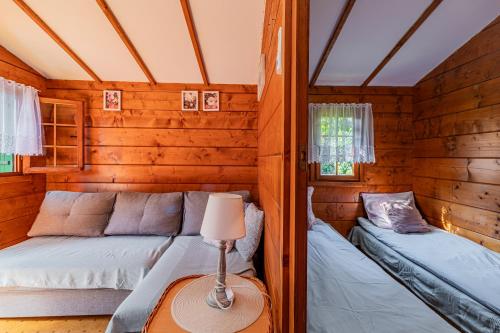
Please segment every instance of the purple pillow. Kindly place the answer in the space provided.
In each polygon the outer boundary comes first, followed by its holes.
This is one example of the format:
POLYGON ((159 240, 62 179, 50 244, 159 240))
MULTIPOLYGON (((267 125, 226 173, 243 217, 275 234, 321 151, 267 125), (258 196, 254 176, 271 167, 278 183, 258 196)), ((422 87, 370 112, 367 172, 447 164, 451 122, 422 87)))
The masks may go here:
POLYGON ((406 203, 411 207, 415 209, 415 213, 421 218, 420 214, 415 206, 413 192, 409 191, 410 192, 388 193, 361 193, 365 210, 366 210, 369 220, 378 227, 388 229, 392 229, 392 222, 387 213, 387 208, 389 208, 393 205, 400 203, 406 203))
POLYGON ((392 228, 395 232, 404 234, 409 233, 423 233, 428 232, 431 230, 416 208, 412 205, 410 201, 404 202, 398 202, 388 203, 384 206, 388 217, 391 222, 392 228))

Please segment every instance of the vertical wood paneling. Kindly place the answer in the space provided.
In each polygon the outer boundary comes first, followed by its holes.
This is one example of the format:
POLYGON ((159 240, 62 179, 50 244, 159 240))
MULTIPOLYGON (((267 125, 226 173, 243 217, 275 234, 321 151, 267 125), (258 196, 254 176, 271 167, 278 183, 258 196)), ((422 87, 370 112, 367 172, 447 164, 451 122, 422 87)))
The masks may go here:
POLYGON ((412 115, 413 89, 409 88, 377 87, 317 87, 310 89, 309 101, 316 103, 352 103, 365 102, 372 103, 374 122, 376 163, 362 166, 361 182, 309 182, 315 189, 312 200, 315 215, 335 227, 337 231, 346 236, 354 225, 357 217, 365 215, 360 196, 360 192, 395 192, 412 190, 412 150, 413 146, 412 127, 412 115))
MULTIPOLYGON (((137 83, 108 83, 98 84, 91 82, 48 80, 45 95, 58 98, 82 100, 86 102, 85 123, 85 166, 83 172, 47 175, 47 190, 104 191, 125 190, 155 192, 193 190, 223 191, 241 189, 249 189, 257 198, 257 104, 255 86, 235 85, 218 85, 213 88, 220 91, 220 112, 181 112, 181 90, 197 90, 201 93, 204 88, 200 85, 159 84, 154 86, 137 83), (117 89, 122 91, 122 112, 102 111, 102 89, 117 89)), ((71 137, 71 129, 65 129, 71 137)))
POLYGON ((496 250, 500 252, 500 73, 500 21, 496 20, 441 64, 416 86, 414 123, 415 145, 415 166, 413 174, 413 183, 417 198, 417 202, 427 219, 434 224, 496 250))
POLYGON ((275 73, 275 63, 277 48, 277 36, 279 27, 284 25, 285 9, 285 0, 267 0, 262 45, 262 51, 266 58, 266 82, 259 105, 258 138, 258 183, 260 204, 265 213, 264 240, 264 263, 266 283, 273 303, 273 319, 276 332, 287 332, 288 319, 288 264, 285 259, 287 255, 285 247, 288 227, 285 223, 285 217, 287 213, 284 206, 285 168, 285 144, 284 139, 285 117, 285 84, 283 76, 275 73))

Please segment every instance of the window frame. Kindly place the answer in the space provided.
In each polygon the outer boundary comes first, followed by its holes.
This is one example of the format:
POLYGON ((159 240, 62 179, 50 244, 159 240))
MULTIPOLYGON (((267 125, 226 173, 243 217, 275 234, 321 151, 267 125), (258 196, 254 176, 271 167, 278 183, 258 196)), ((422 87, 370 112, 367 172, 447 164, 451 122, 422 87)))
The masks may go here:
POLYGON ((362 182, 362 164, 358 163, 353 163, 353 169, 354 175, 321 175, 321 163, 311 163, 309 168, 310 172, 310 181, 325 182, 362 182))

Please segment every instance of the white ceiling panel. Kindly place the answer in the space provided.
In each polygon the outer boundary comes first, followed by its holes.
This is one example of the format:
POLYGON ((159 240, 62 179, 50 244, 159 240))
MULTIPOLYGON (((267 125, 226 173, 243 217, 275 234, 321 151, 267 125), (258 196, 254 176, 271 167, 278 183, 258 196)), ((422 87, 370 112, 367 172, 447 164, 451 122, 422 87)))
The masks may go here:
POLYGON ((54 79, 83 80, 88 80, 92 78, 76 63, 42 30, 12 1, 1 0, 0 3, 0 44, 47 78, 54 79))
POLYGON ((147 81, 145 76, 110 23, 94 0, 73 0, 69 1, 51 0, 30 0, 26 2, 47 24, 98 76, 101 80, 110 81, 147 81))
POLYGON ((218 83, 257 84, 258 68, 260 54, 265 4, 265 0, 190 0, 191 9, 207 71, 210 82, 218 83))
POLYGON ((316 85, 360 86, 404 34, 414 23, 432 0, 376 0, 357 0, 333 48, 317 81, 316 85))
POLYGON ((170 83, 202 83, 202 79, 197 62, 179 0, 148 0, 147 2, 134 0, 107 0, 108 4, 151 72, 156 81, 170 83))
POLYGON ((309 64, 309 79, 311 79, 320 60, 322 53, 325 48, 332 33, 339 19, 347 0, 312 0, 310 3, 310 31, 309 64))
POLYGON ((422 25, 401 49, 372 81, 369 85, 414 86, 418 81, 481 30, 500 14, 500 1, 496 0, 449 0, 443 2, 422 25))

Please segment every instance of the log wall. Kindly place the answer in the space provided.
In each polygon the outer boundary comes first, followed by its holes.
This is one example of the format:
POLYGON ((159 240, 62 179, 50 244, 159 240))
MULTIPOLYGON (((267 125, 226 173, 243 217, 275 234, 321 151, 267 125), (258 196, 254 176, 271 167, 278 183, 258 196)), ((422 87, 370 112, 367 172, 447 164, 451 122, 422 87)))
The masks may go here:
POLYGON ((500 19, 497 19, 441 64, 416 86, 414 110, 415 162, 413 186, 420 208, 431 223, 471 239, 500 252, 500 42, 500 19))
MULTIPOLYGON (((0 174, 0 249, 17 243, 26 239, 26 234, 34 221, 45 192, 45 175, 0 174)), ((41 90, 45 89, 45 79, 33 69, 24 63, 4 48, 0 46, 0 76, 10 80, 29 85, 41 90)))
MULTIPOLYGON (((194 190, 221 191, 241 189, 248 189, 257 197, 257 103, 255 86, 237 85, 214 85, 209 89, 220 91, 220 112, 181 112, 181 90, 198 90, 200 99, 203 86, 191 85, 159 84, 155 86, 139 83, 111 83, 97 84, 93 82, 48 80, 45 96, 65 99, 84 100, 86 105, 85 118, 85 128, 84 171, 76 173, 52 174, 47 175, 47 190, 93 191, 127 191, 164 192, 194 190), (103 111, 103 89, 116 89, 122 91, 122 112, 103 111)), ((73 129, 68 128, 68 137, 73 129)))

